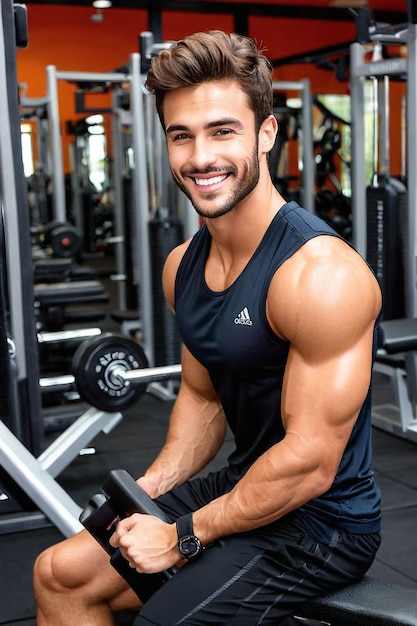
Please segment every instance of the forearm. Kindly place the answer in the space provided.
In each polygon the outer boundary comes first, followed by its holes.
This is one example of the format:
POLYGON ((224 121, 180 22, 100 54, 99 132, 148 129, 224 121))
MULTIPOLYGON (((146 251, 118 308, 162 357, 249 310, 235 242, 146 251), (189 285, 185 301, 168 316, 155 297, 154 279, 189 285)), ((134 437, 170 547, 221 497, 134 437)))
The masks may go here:
POLYGON ((181 484, 205 467, 218 451, 224 440, 226 429, 226 423, 223 411, 218 401, 208 401, 203 404, 188 394, 180 391, 172 412, 170 423, 165 443, 157 457, 147 470, 143 476, 153 484, 152 497, 156 497, 181 484))
POLYGON ((310 500, 325 492, 331 484, 334 473, 332 469, 321 464, 320 459, 313 455, 304 460, 297 455, 283 442, 273 447, 258 459, 229 493, 225 494, 194 513, 193 517, 195 533, 205 545, 216 539, 226 535, 244 532, 269 524, 301 506, 310 500))

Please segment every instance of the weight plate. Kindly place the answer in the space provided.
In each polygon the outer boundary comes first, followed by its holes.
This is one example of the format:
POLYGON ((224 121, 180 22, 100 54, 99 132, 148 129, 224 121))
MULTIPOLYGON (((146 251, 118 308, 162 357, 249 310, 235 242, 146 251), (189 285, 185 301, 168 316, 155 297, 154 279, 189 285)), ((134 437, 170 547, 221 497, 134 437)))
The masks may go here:
POLYGON ((65 258, 75 256, 79 251, 81 243, 80 236, 77 229, 72 224, 58 221, 53 221, 44 226, 42 237, 44 245, 50 247, 54 255, 60 258, 65 258))
POLYGON ((74 354, 72 367, 76 386, 81 398, 96 408, 108 412, 122 411, 133 405, 146 391, 147 385, 124 381, 117 375, 117 370, 123 370, 127 371, 148 368, 148 362, 142 347, 125 336, 111 333, 104 333, 80 344, 74 354))
POLYGON ((53 229, 49 236, 49 243, 54 254, 59 258, 63 258, 75 256, 79 252, 80 246, 80 238, 75 228, 68 224, 66 225, 60 225, 53 229))

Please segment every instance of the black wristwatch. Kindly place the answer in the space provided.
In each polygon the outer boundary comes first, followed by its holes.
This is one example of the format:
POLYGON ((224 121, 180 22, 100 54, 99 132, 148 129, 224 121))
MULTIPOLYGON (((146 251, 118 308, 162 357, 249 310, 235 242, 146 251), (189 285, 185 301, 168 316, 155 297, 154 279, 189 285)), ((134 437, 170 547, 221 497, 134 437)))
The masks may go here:
POLYGON ((199 538, 194 535, 193 527, 192 512, 177 519, 176 523, 178 539, 178 549, 182 557, 188 560, 193 559, 200 555, 205 550, 199 538))

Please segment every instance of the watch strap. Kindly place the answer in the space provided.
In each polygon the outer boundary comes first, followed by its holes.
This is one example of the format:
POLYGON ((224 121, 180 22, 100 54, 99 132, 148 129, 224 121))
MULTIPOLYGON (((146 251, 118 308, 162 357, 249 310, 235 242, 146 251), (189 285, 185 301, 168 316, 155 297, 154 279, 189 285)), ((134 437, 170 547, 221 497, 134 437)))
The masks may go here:
POLYGON ((178 539, 180 539, 185 536, 194 536, 192 512, 182 516, 177 519, 176 524, 178 539))

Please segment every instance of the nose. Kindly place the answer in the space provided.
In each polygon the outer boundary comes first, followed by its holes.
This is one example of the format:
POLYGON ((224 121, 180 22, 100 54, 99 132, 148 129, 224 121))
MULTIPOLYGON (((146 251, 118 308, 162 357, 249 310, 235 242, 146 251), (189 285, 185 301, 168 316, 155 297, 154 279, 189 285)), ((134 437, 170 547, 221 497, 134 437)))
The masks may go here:
POLYGON ((195 137, 194 139, 191 160, 193 167, 201 171, 212 165, 216 161, 217 157, 213 144, 208 138, 204 137, 195 137))

